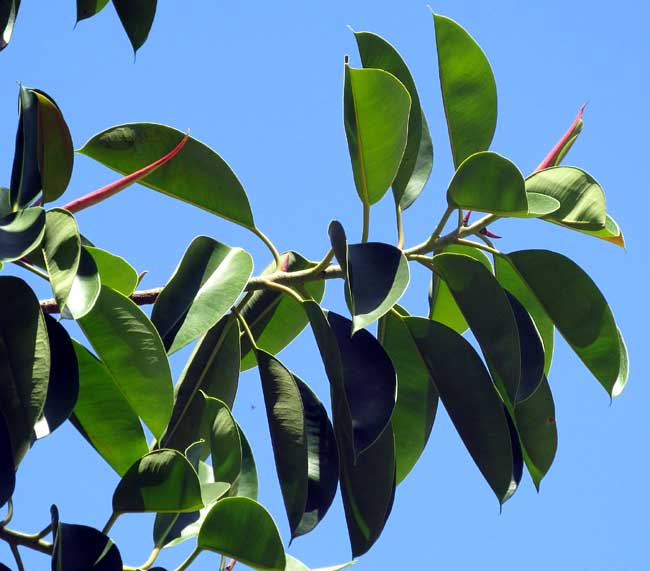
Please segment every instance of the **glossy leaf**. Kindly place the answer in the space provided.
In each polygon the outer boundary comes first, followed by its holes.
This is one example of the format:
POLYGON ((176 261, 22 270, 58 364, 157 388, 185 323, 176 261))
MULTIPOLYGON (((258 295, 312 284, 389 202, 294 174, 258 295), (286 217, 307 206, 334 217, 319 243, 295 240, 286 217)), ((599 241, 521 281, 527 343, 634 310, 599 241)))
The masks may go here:
POLYGON ((16 137, 15 151, 10 184, 11 198, 11 203, 16 209, 25 207, 31 203, 41 191, 42 185, 38 161, 38 103, 36 95, 30 90, 21 86, 19 93, 19 124, 16 137))
POLYGON ((95 529, 87 526, 74 524, 58 523, 54 528, 54 542, 52 558, 52 571, 121 571, 123 565, 120 553, 116 545, 106 535, 95 529))
POLYGON ((496 127, 497 113, 497 97, 495 80, 488 60, 479 46, 466 30, 449 18, 434 13, 434 19, 440 83, 454 163, 457 169, 470 155, 489 149, 496 127))
POLYGON ((627 353, 620 339, 620 334, 611 311, 603 295, 588 275, 574 262, 565 256, 545 250, 523 250, 507 255, 511 262, 535 295, 561 334, 612 398, 621 393, 627 380, 627 353))
POLYGON ((151 318, 160 334, 166 349, 171 354, 205 333, 221 319, 237 300, 244 289, 253 269, 253 262, 251 256, 241 248, 232 248, 205 236, 201 236, 194 239, 188 248, 172 277, 157 298, 152 311, 151 318))
POLYGON ((164 449, 148 453, 131 466, 119 483, 113 495, 112 505, 114 513, 143 512, 174 512, 193 511, 203 507, 200 485, 196 472, 185 456, 178 451, 164 449))
POLYGON ((579 230, 580 232, 612 243, 621 247, 625 248, 625 242, 624 237, 620 228, 616 221, 609 215, 606 215, 605 226, 603 229, 597 230, 579 230))
POLYGON ((274 571, 284 571, 286 563, 284 551, 278 530, 271 516, 260 504, 248 498, 235 497, 221 500, 211 509, 204 522, 199 533, 197 547, 202 550, 210 550, 235 559, 255 569, 274 571), (254 537, 255 541, 250 540, 254 537))
POLYGON ((79 366, 79 393, 72 420, 73 424, 97 451, 119 475, 124 475, 137 460, 148 452, 148 446, 141 423, 135 411, 120 389, 115 379, 105 365, 95 357, 84 347, 77 342, 73 342, 79 366))
POLYGON ((486 369, 477 353, 465 339, 449 328, 434 321, 418 318, 404 318, 406 323, 430 372, 446 410, 474 461, 501 503, 505 502, 514 492, 515 486, 513 475, 513 454, 509 429, 503 404, 486 369))
POLYGON ((342 225, 337 221, 330 222, 329 233, 333 249, 345 276, 347 298, 353 318, 353 334, 377 320, 398 302, 408 286, 410 276, 408 262, 400 249, 388 244, 372 242, 348 245, 342 225))
MULTIPOLYGON (((277 354, 292 341, 297 337, 307 324, 308 320, 301 306, 293 297, 271 289, 256 290, 250 299, 243 307, 240 312, 248 324, 259 348, 272 355, 277 354)), ((299 254, 293 251, 282 254, 283 266, 287 272, 304 270, 314 267, 316 263, 307 260, 299 254)), ((241 367, 242 371, 252 368, 256 365, 255 355, 248 338, 245 334, 241 339, 242 349, 242 360, 241 367)), ((303 285, 304 290, 318 303, 322 300, 325 289, 325 280, 314 280, 303 285)), ((276 265, 273 261, 263 271, 261 275, 272 273, 276 271, 276 265)))
POLYGON ((258 479, 256 466, 252 450, 248 441, 244 433, 238 425, 240 439, 242 450, 242 459, 241 472, 238 479, 231 488, 229 495, 245 497, 256 500, 258 496, 258 479))
POLYGON ((378 334, 378 338, 390 357, 397 374, 397 400, 391 419, 395 442, 396 470, 396 483, 403 481, 414 466, 425 448, 433 426, 438 404, 438 394, 428 370, 421 358, 417 347, 403 319, 409 314, 399 307, 400 317, 392 312, 385 315, 380 322, 378 334))
MULTIPOLYGON (((433 273, 429 301, 430 310, 429 315, 430 319, 437 321, 453 329, 459 333, 465 332, 469 327, 446 282, 433 273)), ((488 270, 492 271, 492 267, 488 258, 485 253, 475 247, 453 244, 441 250, 441 252, 460 254, 472 257, 483 264, 488 270)))
POLYGON ((344 103, 344 124, 357 192, 364 205, 369 206, 379 201, 384 195, 394 181, 400 167, 406 147, 411 103, 411 98, 407 90, 401 82, 391 74, 379 69, 354 69, 345 64, 344 103))
POLYGON ((99 297, 101 288, 101 279, 97 265, 91 253, 84 248, 81 248, 78 266, 66 303, 62 316, 76 319, 80 319, 87 315, 93 308, 99 297))
POLYGON ((10 434, 15 466, 17 466, 31 445, 34 425, 42 413, 47 394, 50 369, 50 351, 45 321, 38 300, 27 284, 17 277, 2 276, 0 280, 0 299, 11 301, 4 304, 0 316, 0 403, 0 409, 10 430, 10 434))
POLYGON ((58 106, 50 96, 39 90, 32 89, 31 91, 37 99, 38 119, 37 155, 42 187, 44 202, 52 202, 61 196, 66 190, 71 179, 74 161, 74 150, 69 129, 58 106))
POLYGON ((206 409, 211 419, 211 425, 209 431, 209 440, 212 459, 213 481, 218 482, 225 482, 232 485, 241 474, 242 460, 242 446, 237 425, 228 407, 220 400, 203 395, 206 400, 206 409))
POLYGON ((20 5, 20 0, 5 0, 0 5, 0 51, 7 47, 11 39, 16 18, 17 17, 20 5))
POLYGON ((130 296, 135 289, 138 283, 138 275, 135 269, 124 259, 102 249, 90 246, 84 246, 84 248, 92 257, 95 262, 102 284, 112 288, 126 296, 130 296))
MULTIPOLYGON (((213 150, 193 138, 189 138, 182 150, 170 161, 140 181, 143 185, 206 210, 248 228, 255 228, 248 200, 241 184, 229 166, 213 150)), ((128 174, 154 162, 176 145, 184 136, 182 132, 167 126, 149 123, 133 123, 110 128, 92 137, 79 152, 88 156, 122 174, 128 174)))
POLYGON ((2 411, 0 411, 0 507, 4 506, 12 496, 14 492, 16 482, 14 461, 10 431, 2 411))
POLYGON ((148 36, 155 16, 157 4, 157 0, 113 0, 113 4, 135 52, 144 44, 148 36))
POLYGON ((520 380, 521 367, 519 338, 516 321, 506 294, 489 270, 482 264, 469 256, 443 253, 433 257, 433 265, 435 270, 447 284, 478 342, 481 348, 496 385, 505 402, 510 404, 514 403, 520 380), (487 298, 490 304, 484 303, 487 298))
POLYGON ((240 349, 239 340, 240 334, 237 319, 225 318, 206 333, 197 345, 188 360, 175 389, 174 405, 168 427, 159 444, 163 447, 184 451, 192 444, 203 438, 207 441, 211 419, 202 392, 224 402, 228 407, 232 407, 237 389, 239 375, 240 349))
POLYGON ((557 211, 561 206, 559 201, 553 197, 535 192, 527 192, 526 194, 528 205, 528 211, 525 217, 536 218, 547 216, 557 211))
POLYGON ((45 230, 45 211, 40 207, 33 207, 11 213, 0 219, 0 261, 13 261, 22 258, 31 252, 41 243, 45 230))
POLYGON ((156 437, 160 437, 169 421, 172 408, 172 384, 170 368, 161 340, 153 325, 142 311, 128 298, 103 285, 100 294, 91 312, 78 321, 81 328, 133 409, 142 419, 156 437))
POLYGON ((91 17, 98 13, 105 7, 109 0, 77 0, 77 22, 78 22, 91 17))
POLYGON ((411 98, 411 109, 409 118, 407 143, 399 170, 392 185, 395 202, 404 210, 410 206, 420 194, 428 180, 432 169, 433 159, 433 149, 431 137, 413 78, 408 68, 400 55, 394 47, 384 39, 375 34, 367 32, 355 32, 355 36, 364 68, 374 68, 381 69, 395 76, 404 86, 408 91, 411 98))
POLYGON ((519 169, 509 160, 493 152, 480 152, 470 156, 460 164, 450 183, 447 193, 447 199, 450 205, 458 207, 501 215, 518 216, 528 216, 528 202, 525 189, 525 181, 519 169))
POLYGON ((574 229, 596 231, 601 230, 605 227, 606 219, 606 208, 604 192, 596 180, 583 170, 573 167, 558 166, 549 168, 535 173, 526 179, 526 192, 532 192, 552 197, 559 201, 560 207, 552 213, 544 217, 547 220, 574 229))
POLYGON ((44 314, 50 348, 50 372, 46 399, 42 413, 34 428, 36 437, 41 438, 48 435, 65 422, 73 412, 79 393, 79 367, 74 347, 69 335, 62 325, 49 315, 44 314))

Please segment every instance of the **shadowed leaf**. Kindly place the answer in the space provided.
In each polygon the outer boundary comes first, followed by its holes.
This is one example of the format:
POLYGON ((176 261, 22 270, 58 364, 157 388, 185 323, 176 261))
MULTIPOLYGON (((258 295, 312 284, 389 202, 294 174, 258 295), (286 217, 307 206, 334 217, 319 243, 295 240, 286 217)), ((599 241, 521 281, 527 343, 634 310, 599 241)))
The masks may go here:
POLYGON ((155 16, 157 4, 157 0, 112 0, 124 28, 135 52, 144 44, 148 36, 155 16))

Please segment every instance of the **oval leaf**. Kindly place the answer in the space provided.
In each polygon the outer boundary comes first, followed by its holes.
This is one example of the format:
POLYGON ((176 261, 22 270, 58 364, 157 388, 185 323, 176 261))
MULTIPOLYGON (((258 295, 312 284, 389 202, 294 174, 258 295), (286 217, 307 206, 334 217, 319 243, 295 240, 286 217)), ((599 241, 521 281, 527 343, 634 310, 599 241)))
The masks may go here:
POLYGON ((98 13, 105 7, 109 0, 77 0, 77 23, 83 20, 91 17, 98 13))
POLYGON ((228 407, 221 400, 205 396, 206 402, 206 409, 211 420, 211 424, 209 432, 209 440, 212 459, 213 481, 233 484, 240 475, 242 466, 242 447, 237 425, 228 407))
MULTIPOLYGON (((190 137, 181 151, 170 161, 139 181, 143 185, 206 210, 250 229, 255 227, 248 200, 241 184, 227 163, 210 148, 190 137)), ((149 123, 134 123, 109 128, 90 139, 79 152, 88 156, 122 174, 132 173, 162 157, 185 136, 182 132, 167 126, 149 123)))
POLYGON ((89 313, 99 298, 101 287, 101 280, 98 268, 92 255, 85 248, 81 248, 77 270, 73 280, 71 288, 66 300, 66 304, 62 313, 62 317, 68 317, 76 319, 80 319, 89 313))
POLYGON ((41 191, 42 186, 38 160, 38 103, 36 95, 29 89, 20 86, 19 93, 19 123, 16 138, 15 151, 10 184, 11 198, 11 204, 17 209, 25 207, 33 201, 41 191))
POLYGON ((52 558, 52 571, 121 571, 123 565, 120 553, 116 545, 106 535, 91 527, 73 524, 58 523, 54 528, 54 542, 52 558))
POLYGON ((252 450, 248 441, 242 429, 238 426, 242 450, 242 461, 241 472, 238 479, 230 489, 229 495, 245 497, 256 500, 258 496, 258 479, 256 466, 252 450))
POLYGON ((40 244, 44 236, 46 216, 44 210, 40 207, 33 207, 8 214, 0 219, 0 261, 14 261, 27 255, 40 244))
POLYGON ((150 317, 160 334, 166 349, 171 354, 202 335, 218 322, 233 305, 244 289, 253 269, 253 262, 251 256, 241 248, 232 248, 205 236, 201 236, 194 239, 188 248, 175 272, 156 300, 150 317))
POLYGON ((90 246, 84 246, 84 248, 92 257, 96 265, 101 281, 101 283, 121 293, 126 296, 130 296, 135 289, 138 283, 138 275, 135 269, 124 259, 102 249, 90 246))

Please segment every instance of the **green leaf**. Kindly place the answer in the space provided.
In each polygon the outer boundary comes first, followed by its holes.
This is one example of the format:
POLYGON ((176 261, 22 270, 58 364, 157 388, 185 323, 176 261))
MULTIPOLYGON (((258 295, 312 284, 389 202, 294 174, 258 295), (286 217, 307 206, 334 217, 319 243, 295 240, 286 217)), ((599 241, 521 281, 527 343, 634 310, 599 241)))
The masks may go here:
POLYGON ((457 207, 509 216, 528 216, 528 202, 525 189, 525 182, 521 173, 514 163, 495 153, 486 151, 477 153, 470 156, 461 163, 451 181, 447 193, 447 199, 449 204, 457 207))
POLYGON ((203 395, 206 400, 206 408, 212 423, 209 432, 209 438, 212 461, 213 478, 215 482, 225 482, 232 485, 240 475, 242 464, 242 447, 237 425, 227 405, 223 401, 203 395))
POLYGON ((373 242, 348 245, 343 227, 338 221, 331 221, 329 228, 329 234, 334 252, 344 273, 346 284, 346 291, 353 320, 353 334, 369 325, 386 313, 396 304, 407 289, 410 277, 408 262, 400 249, 388 244, 373 242))
POLYGON ((15 151, 10 184, 11 198, 11 203, 15 210, 26 206, 34 200, 40 192, 42 187, 38 161, 38 104, 36 95, 30 90, 20 86, 19 97, 19 124, 16 137, 15 151))
POLYGON ((42 413, 47 394, 50 369, 50 351, 45 321, 37 298, 27 284, 17 277, 2 276, 0 280, 0 299, 7 300, 0 315, 0 405, 0 409, 9 427, 15 467, 16 467, 31 445, 34 425, 42 413))
POLYGON ((454 163, 456 169, 471 155, 489 148, 496 128, 497 112, 497 97, 495 80, 489 62, 480 47, 464 28, 449 18, 434 13, 434 19, 440 83, 454 163))
POLYGON ((234 304, 244 289, 253 269, 253 262, 251 256, 241 248, 232 248, 205 236, 201 236, 194 239, 188 248, 172 277, 159 295, 153 307, 151 319, 160 333, 165 347, 170 354, 185 346, 215 325, 234 304))
POLYGON ((62 317, 71 317, 75 319, 80 319, 87 315, 93 308, 99 297, 101 288, 101 280, 97 265, 92 255, 83 247, 81 250, 76 274, 72 282, 72 286, 68 295, 62 317))
POLYGON ((407 143, 407 139, 411 98, 407 90, 401 82, 391 74, 379 69, 351 69, 346 62, 345 69, 344 102, 344 123, 356 189, 363 204, 369 206, 379 201, 394 181, 400 167, 407 143))
POLYGON ((0 51, 7 47, 11 39, 16 18, 17 17, 20 5, 20 0, 5 0, 0 5, 0 51))
POLYGON ((58 305, 61 310, 65 307, 78 271, 80 260, 81 241, 76 221, 73 215, 62 209, 52 209, 46 213, 45 232, 42 244, 43 256, 54 294, 58 305))
POLYGON ((43 193, 43 202, 52 202, 61 196, 67 188, 72 175, 74 160, 74 149, 69 129, 57 104, 49 95, 39 90, 33 89, 30 90, 37 99, 38 119, 37 155, 43 193))
POLYGON ((528 214, 524 217, 535 218, 543 217, 553 213, 560 208, 560 202, 551 196, 534 192, 527 192, 526 194, 528 205, 528 214))
POLYGON ((450 328, 431 320, 411 317, 404 319, 430 372, 446 410, 474 461, 501 503, 505 502, 514 493, 515 485, 513 474, 513 453, 509 429, 503 404, 481 359, 469 343, 450 328))
POLYGON ((541 338, 544 354, 544 374, 548 375, 551 366, 554 346, 554 327, 552 322, 534 294, 527 285, 506 256, 494 256, 496 278, 500 285, 520 302, 529 314, 532 319, 541 338))
POLYGON ((84 248, 92 257, 95 262, 102 284, 112 288, 126 296, 130 296, 136 288, 138 281, 138 275, 135 269, 127 262, 122 258, 106 251, 92 246, 84 246, 84 248))
POLYGON ((98 13, 105 7, 109 0, 77 0, 77 23, 83 20, 91 17, 98 13))
POLYGON ((145 455, 130 467, 119 483, 113 495, 112 505, 114 513, 169 512, 193 511, 203 507, 200 485, 196 472, 185 456, 176 450, 156 450, 145 455))
MULTIPOLYGON (((453 329, 459 333, 465 332, 469 327, 446 282, 433 273, 432 278, 429 300, 430 309, 429 314, 430 319, 437 321, 453 329)), ((452 244, 442 249, 440 253, 453 253, 466 255, 471 257, 483 264, 492 273, 492 267, 488 258, 485 253, 478 249, 470 246, 452 244)))
POLYGON ((162 434, 169 420, 172 408, 172 385, 171 374, 165 351, 156 329, 139 307, 128 298, 103 285, 100 294, 91 312, 78 321, 81 328, 131 406, 143 420, 157 439, 162 434))
POLYGON ((391 419, 395 440, 396 472, 396 483, 403 481, 415 465, 427 444, 434 422, 438 404, 438 394, 428 370, 420 356, 417 347, 403 319, 409 315, 399 307, 400 316, 392 311, 383 317, 379 325, 378 338, 391 359, 397 374, 397 400, 391 419))
POLYGON ((229 408, 233 406, 238 384, 240 359, 239 328, 237 320, 231 317, 223 319, 205 334, 190 356, 177 384, 171 418, 165 433, 160 442, 161 447, 183 451, 203 437, 207 443, 211 420, 210 411, 206 409, 202 392, 224 402, 229 408))
POLYGON ((383 38, 375 34, 367 32, 355 32, 355 36, 364 68, 374 68, 381 69, 395 76, 406 88, 411 98, 411 109, 409 118, 407 143, 398 172, 392 185, 395 202, 405 211, 417 198, 428 181, 432 169, 433 159, 433 147, 428 127, 413 78, 408 68, 400 55, 394 47, 383 38))
POLYGON ((539 171, 526 178, 526 193, 536 193, 554 198, 560 203, 560 207, 550 214, 544 217, 544 219, 572 229, 595 231, 602 230, 606 223, 606 208, 604 191, 593 177, 581 169, 574 167, 558 166, 539 171))
POLYGON ((157 0, 113 0, 113 4, 135 52, 144 44, 149 34, 155 16, 157 4, 157 0))
POLYGON ((4 414, 0 410, 0 507, 4 506, 12 496, 14 492, 16 482, 14 461, 12 448, 11 435, 5 419, 4 414))
POLYGON ((66 329, 50 315, 44 315, 49 340, 51 363, 47 394, 42 413, 34 428, 36 438, 41 438, 49 434, 64 423, 73 412, 79 393, 79 368, 74 346, 66 329))
MULTIPOLYGON (((300 304, 291 296, 272 289, 255 290, 249 301, 242 308, 240 312, 248 324, 259 348, 272 355, 277 354, 299 335, 302 330, 307 326, 308 320, 300 304)), ((282 258, 284 271, 291 272, 305 270, 313 267, 318 263, 309 261, 296 252, 291 251, 283 254, 282 258)), ((255 355, 248 338, 245 334, 241 339, 242 349, 241 371, 245 371, 256 365, 255 355)), ((304 284, 302 288, 319 304, 323 297, 325 289, 325 280, 314 280, 304 284)), ((272 262, 262 272, 262 276, 276 272, 276 263, 272 262)))
POLYGON ((447 284, 481 348, 498 390, 506 403, 510 404, 514 403, 520 381, 521 366, 519 336, 516 321, 506 294, 492 274, 482 263, 466 255, 444 253, 434 256, 433 263, 434 269, 447 284), (489 304, 484 303, 489 299, 489 304))
POLYGON ((274 571, 284 571, 286 563, 284 551, 278 530, 271 516, 260 504, 249 498, 235 497, 220 500, 209 512, 200 530, 197 546, 199 550, 210 550, 235 559, 255 569, 274 571))
MULTIPOLYGON (((285 571, 310 571, 310 569, 303 563, 297 559, 286 553, 286 562, 287 560, 285 571)), ((325 568, 312 569, 311 571, 339 571, 352 565, 355 561, 351 561, 346 563, 325 568)))
MULTIPOLYGON (((240 182, 225 161, 210 148, 190 137, 182 150, 170 161, 139 181, 143 185, 206 210, 250 229, 255 228, 248 200, 240 182)), ((88 156, 122 174, 128 174, 152 163, 175 147, 184 136, 182 132, 164 125, 148 123, 133 123, 110 128, 92 137, 79 152, 88 156)))
POLYGON ((97 451, 119 475, 124 475, 137 460, 148 452, 148 446, 140 420, 107 367, 79 343, 73 341, 79 367, 79 393, 72 420, 73 424, 97 451))
POLYGON ((241 472, 238 479, 231 488, 229 495, 245 497, 256 500, 258 496, 258 479, 255 461, 251 447, 242 429, 238 427, 242 450, 242 461, 241 472))
POLYGON ((627 378, 627 354, 610 308, 602 294, 590 277, 574 262, 563 255, 544 250, 523 250, 509 254, 508 258, 532 291, 558 330, 587 367, 610 395, 617 396, 624 388, 627 378))
POLYGON ((598 230, 578 230, 582 233, 607 241, 624 248, 625 246, 625 241, 621 229, 615 220, 610 216, 606 214, 605 228, 598 230))
POLYGON ((46 215, 42 207, 32 207, 5 215, 0 220, 0 261, 13 261, 22 258, 31 252, 41 243, 45 230, 46 215))

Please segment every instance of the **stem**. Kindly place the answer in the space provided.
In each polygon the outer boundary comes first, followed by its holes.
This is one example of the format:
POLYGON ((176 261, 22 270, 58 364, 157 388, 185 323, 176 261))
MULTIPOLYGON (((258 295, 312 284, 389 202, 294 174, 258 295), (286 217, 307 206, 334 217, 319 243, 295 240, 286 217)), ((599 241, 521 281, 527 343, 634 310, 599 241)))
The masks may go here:
POLYGON ((309 270, 315 274, 321 273, 326 270, 334 256, 334 253, 331 247, 324 257, 317 265, 309 270))
POLYGON ((18 547, 15 543, 11 543, 10 545, 10 549, 15 560, 19 571, 24 571, 25 569, 22 559, 19 552, 18 547))
POLYGON ((276 269, 280 270, 282 266, 282 262, 281 257, 279 252, 275 246, 271 241, 262 231, 255 227, 252 231, 256 236, 258 236, 267 247, 270 251, 273 257, 276 264, 276 269))
POLYGON ((479 232, 479 233, 475 235, 487 245, 493 248, 494 248, 494 243, 488 237, 483 234, 479 232))
POLYGON ((5 541, 10 545, 23 546, 47 555, 52 555, 53 549, 53 545, 40 539, 36 539, 32 536, 4 527, 0 527, 0 539, 5 541))
POLYGON ((271 289, 275 289, 284 293, 294 298, 298 303, 303 304, 304 300, 299 294, 292 289, 279 283, 269 281, 264 284, 271 289))
POLYGON ((240 323, 251 344, 254 349, 257 349, 256 341, 248 324, 241 314, 240 315, 238 311, 236 314, 237 319, 240 323))
POLYGON ((15 260, 13 263, 42 278, 49 282, 50 279, 47 273, 43 271, 29 263, 23 260, 15 260))
POLYGON ((194 560, 199 554, 200 552, 198 548, 195 548, 190 554, 185 561, 184 561, 173 571, 184 571, 194 560))
POLYGON ((398 203, 396 206, 396 214, 397 236, 397 248, 403 249, 404 241, 404 232, 401 206, 398 203))
POLYGON ((146 562, 139 566, 137 569, 144 571, 148 570, 152 566, 156 560, 161 550, 161 547, 154 547, 149 557, 146 562))
POLYGON ((492 247, 478 243, 473 241, 461 239, 457 239, 456 242, 458 244, 464 245, 472 247, 489 252, 493 254, 500 255, 501 253, 500 251, 492 247))
POLYGON ((361 242, 365 244, 368 240, 369 235, 370 217, 370 206, 364 203, 363 208, 363 224, 361 242))
POLYGON ((448 206, 446 210, 433 233, 430 239, 431 241, 435 241, 440 235, 445 226, 454 210, 453 206, 448 206))
POLYGON ((5 526, 9 524, 13 517, 14 510, 13 503, 11 497, 8 501, 7 508, 7 513, 5 517, 1 522, 0 520, 0 528, 4 528, 5 526))
POLYGON ((113 512, 102 530, 102 534, 108 535, 108 534, 115 523, 121 514, 119 513, 113 512))

